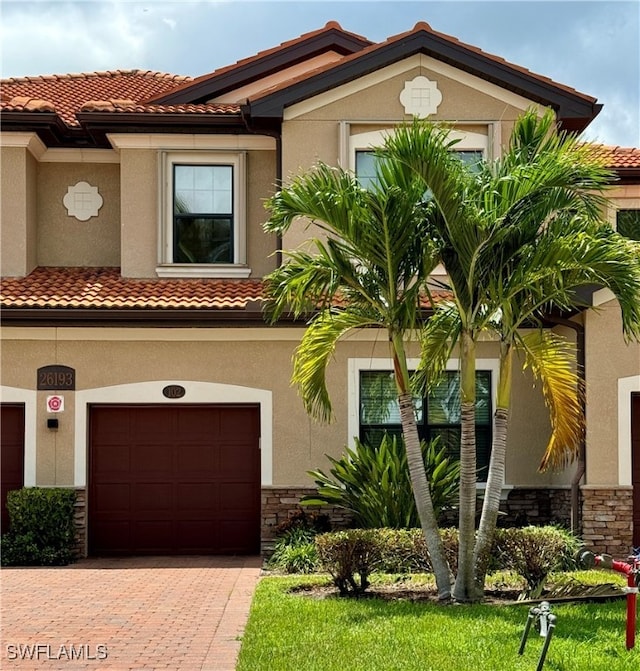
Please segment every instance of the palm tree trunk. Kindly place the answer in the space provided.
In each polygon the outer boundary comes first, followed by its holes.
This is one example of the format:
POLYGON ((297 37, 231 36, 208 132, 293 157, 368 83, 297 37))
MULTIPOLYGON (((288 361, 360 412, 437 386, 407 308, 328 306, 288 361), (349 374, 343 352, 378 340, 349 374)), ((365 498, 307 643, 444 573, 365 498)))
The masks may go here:
POLYGON ((461 419, 460 468, 459 535, 458 570, 453 595, 457 601, 468 601, 473 599, 473 553, 475 538, 476 496, 476 483, 477 477, 475 423, 475 343, 470 331, 463 331, 460 340, 460 373, 461 419))
POLYGON ((444 548, 438 527, 425 469, 415 417, 414 402, 410 391, 409 376, 404 347, 401 336, 397 336, 390 341, 392 345, 395 377, 397 386, 400 415, 409 471, 418 514, 427 546, 440 600, 448 600, 451 596, 451 584, 450 569, 445 555, 444 548))
POLYGON ((511 344, 501 343, 500 366, 495 412, 493 440, 484 500, 474 553, 475 589, 478 597, 483 595, 488 560, 492 545, 499 511, 501 492, 504 481, 507 431, 511 396, 513 349, 511 344))

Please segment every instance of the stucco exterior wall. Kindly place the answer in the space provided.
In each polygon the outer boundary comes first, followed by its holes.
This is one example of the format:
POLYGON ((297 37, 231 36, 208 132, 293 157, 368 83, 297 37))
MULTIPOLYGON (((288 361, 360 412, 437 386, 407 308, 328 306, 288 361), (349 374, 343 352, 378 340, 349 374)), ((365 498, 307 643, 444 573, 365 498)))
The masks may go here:
POLYGON ((124 277, 156 277, 156 269, 158 260, 159 184, 158 152, 153 150, 131 149, 121 149, 120 154, 121 194, 120 210, 121 226, 121 246, 120 250, 121 272, 124 277))
POLYGON ((0 243, 1 251, 0 264, 3 276, 25 276, 36 266, 36 182, 37 164, 32 154, 25 147, 3 147, 0 153, 0 190, 2 194, 0 216, 0 243))
MULTIPOLYGON (((348 359, 367 357, 389 359, 388 348, 384 338, 357 337, 341 344, 327 371, 327 381, 336 420, 330 425, 321 425, 308 418, 295 388, 290 385, 291 357, 301 335, 300 329, 115 329, 45 328, 31 329, 7 328, 3 330, 2 354, 2 385, 35 390, 37 368, 56 362, 76 368, 77 392, 65 392, 65 411, 59 415, 60 427, 56 432, 46 428, 46 392, 37 393, 37 484, 74 485, 74 415, 75 393, 95 388, 150 381, 194 381, 243 386, 273 392, 273 486, 309 486, 307 470, 329 467, 324 454, 339 456, 350 439, 348 427, 349 396, 353 394, 348 375, 348 359)), ((559 481, 537 475, 536 471, 548 434, 548 422, 538 390, 533 388, 528 374, 514 376, 514 400, 508 444, 507 485, 545 486, 559 481)), ((478 345, 478 357, 488 359, 496 356, 496 343, 485 342, 478 345)))
MULTIPOLYGON (((344 95, 339 97, 340 89, 332 93, 333 97, 322 94, 292 109, 285 117, 282 129, 283 145, 283 176, 285 181, 307 169, 319 160, 336 166, 341 161, 340 122, 348 122, 350 136, 409 120, 399 97, 405 83, 420 75, 436 82, 443 97, 437 111, 428 118, 434 121, 447 121, 464 130, 489 136, 488 156, 499 155, 501 146, 507 142, 515 120, 527 105, 525 99, 513 99, 510 103, 496 96, 497 92, 480 80, 458 82, 453 71, 447 75, 431 70, 428 57, 415 57, 409 61, 417 64, 399 73, 387 76, 383 70, 376 74, 370 85, 351 91, 356 84, 343 87, 344 95), (369 124, 379 122, 379 126, 369 124)), ((303 244, 307 236, 301 224, 292 226, 283 238, 283 249, 291 249, 303 244)), ((385 72, 393 72, 403 65, 396 65, 385 72)), ((362 82, 370 81, 365 77, 362 82)))
MULTIPOLYGON (((640 375, 640 343, 624 343, 620 311, 616 301, 609 301, 586 314, 587 421, 587 471, 586 484, 591 485, 614 485, 631 483, 620 482, 621 476, 619 460, 620 451, 619 421, 620 413, 626 410, 619 405, 618 380, 640 375)), ((623 463, 623 471, 628 470, 623 463)), ((630 406, 630 397, 627 401, 630 406)))
MULTIPOLYGON (((160 152, 154 149, 121 149, 121 206, 122 238, 121 243, 122 275, 126 277, 157 278, 156 269, 160 260, 159 251, 161 185, 159 181, 159 170, 160 152)), ((276 180, 274 151, 248 151, 247 169, 247 262, 252 271, 251 277, 260 277, 275 268, 275 258, 271 256, 276 248, 276 238, 262 232, 262 224, 267 217, 263 201, 273 193, 276 180)))
POLYGON ((38 266, 84 266, 88 267, 119 266, 120 262, 120 172, 118 164, 57 163, 41 163, 38 167, 38 266), (86 221, 80 221, 69 214, 62 201, 69 188, 80 181, 84 181, 97 188, 104 202, 97 215, 86 221))

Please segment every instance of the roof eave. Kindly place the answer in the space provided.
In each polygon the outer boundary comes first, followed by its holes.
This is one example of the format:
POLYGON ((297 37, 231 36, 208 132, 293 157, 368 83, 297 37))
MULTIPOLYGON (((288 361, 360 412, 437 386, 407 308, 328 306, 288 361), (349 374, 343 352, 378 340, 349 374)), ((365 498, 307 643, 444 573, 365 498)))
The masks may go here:
POLYGON ((355 35, 343 32, 334 28, 303 42, 281 49, 249 63, 228 69, 218 75, 214 74, 193 84, 182 85, 179 90, 153 97, 146 101, 156 104, 179 104, 205 102, 211 98, 278 72, 284 68, 293 66, 322 53, 332 50, 343 55, 352 54, 372 44, 369 40, 359 38, 355 35))
POLYGON ((122 112, 99 113, 95 112, 81 112, 76 115, 84 130, 99 147, 111 147, 106 134, 113 132, 124 133, 167 133, 190 134, 240 134, 248 132, 240 114, 193 114, 122 112))
POLYGON ((249 102, 252 117, 282 118, 285 107, 292 105, 419 53, 427 55, 515 92, 543 105, 553 107, 557 112, 560 122, 573 130, 583 130, 595 117, 602 107, 593 99, 571 92, 531 75, 446 40, 432 33, 418 32, 364 54, 358 55, 346 62, 339 62, 333 67, 282 89, 268 94, 249 102))

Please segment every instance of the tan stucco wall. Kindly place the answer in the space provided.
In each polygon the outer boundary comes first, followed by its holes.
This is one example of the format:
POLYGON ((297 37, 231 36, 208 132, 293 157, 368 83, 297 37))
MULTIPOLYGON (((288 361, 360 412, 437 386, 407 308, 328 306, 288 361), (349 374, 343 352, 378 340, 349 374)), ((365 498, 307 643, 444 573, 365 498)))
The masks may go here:
POLYGON ((158 259, 158 208, 159 204, 158 163, 158 152, 154 150, 122 149, 120 153, 121 193, 120 213, 121 223, 121 272, 124 277, 156 277, 156 270, 158 259))
POLYGON ((616 301, 610 301, 587 313, 586 318, 587 421, 587 470, 586 485, 617 485, 619 481, 618 447, 619 443, 618 428, 618 379, 640 375, 640 343, 625 343, 623 337, 620 310, 616 301))
MULTIPOLYGON (((145 329, 7 329, 3 330, 2 353, 2 385, 34 390, 37 368, 54 363, 64 364, 76 369, 77 390, 140 382, 172 380, 212 382, 271 390, 273 395, 273 484, 278 485, 309 485, 307 470, 329 467, 324 454, 340 455, 348 440, 349 358, 389 358, 386 340, 349 340, 340 345, 327 371, 327 381, 335 414, 335 422, 329 425, 319 425, 308 418, 295 388, 290 386, 291 357, 300 335, 298 329, 264 329, 253 338, 246 329, 227 330, 222 337, 219 330, 145 329)), ((508 445, 507 484, 543 485, 565 483, 566 477, 537 474, 536 470, 548 436, 548 421, 538 390, 533 388, 529 374, 514 376, 514 398, 508 445)), ((73 422, 74 392, 65 392, 65 412, 60 414, 60 429, 56 432, 46 429, 45 392, 39 392, 37 407, 37 484, 73 484, 73 422)), ((496 343, 478 343, 478 358, 494 358, 496 353, 496 343)))
MULTIPOLYGON (((121 205, 122 239, 121 247, 122 273, 124 277, 144 277, 155 278, 159 259, 159 210, 160 200, 159 167, 160 155, 158 150, 122 149, 120 153, 121 159, 121 205)), ((263 201, 273 192, 276 180, 275 167, 275 151, 248 151, 247 166, 247 261, 252 271, 252 277, 260 277, 275 267, 275 260, 271 255, 276 249, 275 237, 263 233, 261 226, 266 219, 263 201)))
MULTIPOLYGON (((409 119, 399 99, 406 82, 419 75, 425 76, 432 81, 436 81, 443 98, 436 113, 428 118, 435 121, 460 122, 459 129, 488 135, 488 124, 494 123, 496 133, 494 141, 498 146, 507 142, 514 121, 522 110, 482 91, 435 72, 424 66, 418 66, 333 102, 329 102, 285 121, 282 128, 283 160, 283 176, 285 181, 307 169, 319 160, 336 166, 340 158, 339 125, 341 121, 349 122, 351 135, 376 130, 376 125, 352 123, 360 121, 401 122, 409 119), (486 122, 468 125, 464 122, 486 122)), ((283 249, 292 249, 302 244, 307 236, 301 225, 297 223, 283 237, 283 249)), ((312 106, 313 100, 305 102, 312 106)), ((318 101, 324 100, 320 94, 318 101)))
POLYGON ((5 276, 25 276, 36 266, 36 215, 37 211, 36 194, 36 180, 37 166, 34 156, 24 147, 3 147, 0 153, 0 188, 1 198, 0 221, 0 245, 1 249, 0 272, 5 276))
POLYGON ((38 167, 38 266, 119 266, 120 260, 120 172, 118 164, 64 163, 41 163, 38 167), (67 188, 83 180, 96 188, 104 201, 96 216, 84 222, 69 215, 63 201, 67 188))

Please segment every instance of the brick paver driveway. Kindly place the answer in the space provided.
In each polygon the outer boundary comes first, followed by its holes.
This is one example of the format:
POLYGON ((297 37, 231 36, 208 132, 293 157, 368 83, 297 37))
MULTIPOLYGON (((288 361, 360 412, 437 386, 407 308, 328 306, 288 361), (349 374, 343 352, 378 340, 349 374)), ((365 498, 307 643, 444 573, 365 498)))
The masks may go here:
POLYGON ((0 570, 2 605, 2 644, 0 668, 4 670, 93 671, 173 670, 178 671, 230 671, 234 668, 254 589, 259 576, 261 561, 256 558, 181 557, 116 559, 87 559, 69 567, 4 569, 0 570))

